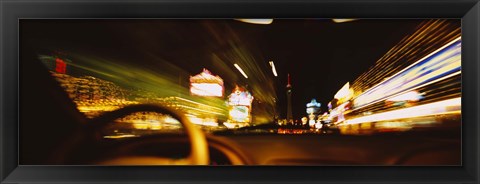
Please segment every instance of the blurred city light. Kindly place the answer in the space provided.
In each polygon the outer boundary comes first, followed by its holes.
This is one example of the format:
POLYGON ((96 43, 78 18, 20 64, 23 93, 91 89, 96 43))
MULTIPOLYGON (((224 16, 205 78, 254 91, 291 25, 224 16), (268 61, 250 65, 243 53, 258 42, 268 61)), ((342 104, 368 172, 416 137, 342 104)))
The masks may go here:
POLYGON ((248 91, 238 86, 236 86, 233 92, 229 96, 227 102, 227 103, 229 107, 229 122, 240 123, 250 123, 251 121, 251 112, 252 102, 254 98, 248 91))
POLYGON ((460 68, 461 64, 461 42, 460 37, 445 45, 439 49, 421 59, 397 73, 382 82, 367 90, 355 99, 354 104, 357 107, 367 106, 374 103, 385 99, 394 94, 407 90, 412 90, 461 74, 460 68))
POLYGON ((418 101, 423 98, 421 94, 416 91, 409 91, 411 92, 404 93, 400 95, 387 99, 386 101, 391 101, 395 102, 402 101, 418 101))
MULTIPOLYGON (((232 31, 227 33, 216 24, 207 22, 208 31, 215 39, 211 45, 216 45, 215 40, 221 42, 220 48, 209 54, 213 62, 185 68, 190 65, 179 65, 159 56, 151 58, 162 62, 145 63, 138 65, 119 59, 72 52, 71 56, 74 60, 47 55, 39 56, 75 103, 78 109, 89 117, 94 117, 101 113, 118 109, 131 104, 152 103, 166 106, 186 114, 192 123, 203 126, 235 128, 257 124, 276 122, 283 125, 293 117, 282 120, 279 116, 286 113, 275 110, 277 106, 284 108, 286 104, 291 104, 291 96, 276 96, 276 84, 263 60, 257 58, 263 55, 255 48, 242 38, 242 33, 232 31), (248 81, 248 91, 234 91, 227 97, 223 94, 239 82, 238 72, 231 68, 231 63, 248 81), (210 68, 221 76, 213 75, 206 69, 198 75, 190 73, 205 67, 210 68), (248 76, 239 64, 249 72, 248 76), (256 100, 252 105, 254 94, 256 100)), ((294 121, 315 128, 356 124, 364 129, 387 128, 406 126, 407 119, 437 118, 438 115, 458 116, 461 112, 461 41, 460 28, 449 26, 448 21, 430 20, 418 26, 418 30, 408 35, 376 61, 374 65, 354 80, 346 83, 327 104, 328 110, 320 117, 320 103, 313 101, 307 105, 307 117, 294 121)), ((165 126, 178 125, 177 119, 152 117, 147 114, 137 114, 131 117, 134 121, 126 119, 121 121, 130 122, 133 129, 146 130, 165 130, 165 126)), ((274 19, 234 19, 233 23, 249 27, 258 27, 235 22, 239 21, 256 24, 271 24, 274 19)), ((273 76, 279 77, 273 60, 269 61, 273 76)), ((330 19, 336 23, 350 22, 358 19, 330 19)), ((288 74, 287 93, 291 93, 292 85, 288 74)), ((340 70, 347 65, 339 67, 338 75, 350 75, 340 70)), ((318 84, 330 88, 318 77, 318 84)), ((292 111, 299 110, 290 108, 287 112, 287 118, 292 111)), ((130 135, 117 135, 122 138, 130 135)), ((335 78, 329 80, 337 82, 335 78)))
POLYGON ((461 98, 455 98, 453 99, 445 100, 441 101, 412 107, 396 110, 380 113, 370 115, 357 118, 350 119, 345 121, 344 125, 351 124, 356 124, 368 122, 386 121, 391 120, 410 118, 426 116, 443 114, 456 113, 460 113, 461 105, 461 98))
POLYGON ((349 91, 350 87, 349 82, 347 82, 334 96, 334 98, 338 99, 345 98, 350 95, 352 95, 350 89, 349 91))
POLYGON ((333 22, 337 23, 341 23, 353 21, 358 20, 356 19, 332 19, 333 22))
POLYGON ((419 26, 417 31, 403 38, 397 45, 392 48, 373 65, 371 69, 361 75, 353 81, 352 86, 356 97, 375 87, 381 85, 383 81, 386 81, 395 76, 395 74, 405 70, 410 65, 424 59, 421 58, 430 56, 438 49, 444 45, 460 37, 461 35, 461 31, 460 27, 451 25, 448 20, 432 20, 426 21, 419 26))
POLYGON ((249 78, 248 77, 239 65, 235 63, 234 65, 240 72, 245 78, 249 78))
POLYGON ((271 24, 273 21, 273 19, 235 19, 235 20, 247 23, 256 24, 271 24))
POLYGON ((277 72, 273 61, 269 61, 269 63, 272 69, 272 71, 275 77, 277 77, 277 72))
POLYGON ((132 137, 140 137, 137 135, 130 134, 127 134, 123 135, 111 135, 103 136, 104 138, 113 139, 129 138, 132 137))

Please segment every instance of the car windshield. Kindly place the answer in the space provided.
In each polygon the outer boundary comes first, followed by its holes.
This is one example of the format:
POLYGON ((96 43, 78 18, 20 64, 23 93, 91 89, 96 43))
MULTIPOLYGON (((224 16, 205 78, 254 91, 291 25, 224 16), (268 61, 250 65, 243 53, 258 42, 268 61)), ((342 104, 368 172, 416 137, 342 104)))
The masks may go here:
MULTIPOLYGON (((34 48, 38 58, 69 96, 79 111, 89 118, 95 118, 106 112, 137 104, 156 104, 174 109, 183 115, 192 123, 206 132, 220 135, 255 134, 307 134, 364 135, 373 136, 385 133, 446 130, 459 132, 461 124, 461 39, 460 20, 452 19, 210 19, 134 19, 107 20, 26 20, 22 22, 21 36, 34 48)), ((132 137, 160 133, 183 132, 182 127, 178 120, 168 115, 149 112, 138 112, 118 119, 104 130, 104 138, 132 137)))

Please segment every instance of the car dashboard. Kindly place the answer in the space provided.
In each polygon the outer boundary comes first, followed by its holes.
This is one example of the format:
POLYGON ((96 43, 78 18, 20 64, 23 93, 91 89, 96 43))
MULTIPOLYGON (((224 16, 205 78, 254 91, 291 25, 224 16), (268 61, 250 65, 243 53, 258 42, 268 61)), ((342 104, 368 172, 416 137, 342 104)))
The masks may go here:
MULTIPOLYGON (((372 135, 368 136, 354 135, 305 134, 298 135, 270 134, 239 134, 223 135, 206 134, 209 147, 210 165, 315 165, 319 166, 340 165, 454 165, 460 165, 461 151, 461 144, 459 139, 452 139, 447 137, 429 136, 420 135, 416 136, 404 136, 400 134, 372 135)), ((134 148, 123 148, 114 152, 147 156, 159 156, 173 158, 179 158, 186 157, 190 150, 188 140, 185 135, 168 136, 160 136, 155 144, 147 144, 134 148)), ((128 140, 111 140, 107 141, 113 148, 117 142, 130 141, 138 141, 136 137, 128 140)), ((104 155, 108 157, 113 155, 104 155)))

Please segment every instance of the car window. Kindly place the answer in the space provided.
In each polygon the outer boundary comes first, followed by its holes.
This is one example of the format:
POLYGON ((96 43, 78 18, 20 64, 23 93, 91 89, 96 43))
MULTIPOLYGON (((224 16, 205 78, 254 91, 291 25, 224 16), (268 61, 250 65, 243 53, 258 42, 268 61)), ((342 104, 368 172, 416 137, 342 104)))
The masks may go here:
MULTIPOLYGON (((140 104, 156 104, 172 108, 184 115, 192 123, 207 132, 219 132, 229 130, 246 133, 307 134, 352 134, 372 135, 389 132, 406 132, 434 128, 459 129, 461 125, 461 38, 459 21, 438 19, 426 20, 350 20, 345 22, 330 20, 277 20, 263 24, 233 19, 173 20, 88 21, 62 20, 48 21, 43 24, 25 24, 40 32, 25 31, 28 38, 50 41, 48 46, 35 41, 39 59, 46 67, 76 105, 78 110, 90 118, 131 105, 140 104), (62 25, 67 31, 51 30, 47 25, 55 23, 62 25), (340 32, 344 35, 325 36, 340 32), (266 129, 263 124, 274 125, 266 129)), ((155 132, 159 133, 182 129, 163 115, 156 115, 149 112, 139 112, 117 120, 107 131, 120 134, 155 132)))

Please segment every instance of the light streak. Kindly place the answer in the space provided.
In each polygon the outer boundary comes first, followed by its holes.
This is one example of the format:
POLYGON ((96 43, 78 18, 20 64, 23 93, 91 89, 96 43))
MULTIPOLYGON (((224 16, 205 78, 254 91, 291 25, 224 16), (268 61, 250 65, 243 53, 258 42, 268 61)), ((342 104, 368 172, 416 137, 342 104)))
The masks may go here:
POLYGON ((241 67, 237 64, 234 64, 234 65, 240 72, 245 78, 249 78, 248 77, 242 69, 243 68, 239 68, 241 67))
POLYGON ((349 82, 347 82, 334 96, 334 98, 339 99, 344 98, 350 95, 351 95, 349 88, 350 88, 349 82))
POLYGON ((223 109, 211 106, 197 102, 183 98, 179 97, 169 97, 175 99, 179 101, 182 101, 198 105, 202 106, 204 108, 210 108, 222 111, 223 109))
POLYGON ((127 134, 123 135, 116 135, 102 136, 105 138, 116 139, 123 138, 134 137, 138 137, 137 135, 127 134))
POLYGON ((461 108, 461 97, 447 100, 426 104, 413 107, 406 108, 385 112, 374 114, 356 118, 345 120, 344 125, 359 124, 359 123, 372 122, 385 121, 390 120, 410 118, 426 116, 435 115, 455 113, 460 113, 459 109, 461 108))
MULTIPOLYGON (((457 75, 461 74, 461 71, 460 71, 453 73, 444 77, 438 79, 418 86, 410 90, 416 90, 423 87, 430 85, 443 80, 453 77, 457 75)), ((366 104, 359 107, 356 107, 356 109, 360 109, 360 108, 368 106, 383 100, 387 99, 389 97, 384 97, 366 104)), ((405 91, 407 92, 402 92, 392 97, 395 97, 399 95, 402 95, 411 91, 405 91)))
POLYGON ((273 19, 235 19, 235 20, 247 23, 256 24, 262 24, 266 25, 267 24, 271 24, 273 21, 273 19))
POLYGON ((353 82, 352 87, 354 89, 356 97, 365 91, 373 88, 383 81, 387 80, 400 70, 406 67, 399 67, 399 64, 413 63, 414 61, 418 61, 417 57, 423 57, 438 49, 435 43, 447 43, 461 36, 461 31, 460 27, 454 26, 445 20, 433 20, 431 21, 427 21, 420 26, 416 32, 409 36, 405 37, 395 46, 387 52, 384 56, 377 60, 375 64, 369 71, 364 73, 353 82), (378 70, 381 70, 385 72, 378 73, 378 70))
POLYGON ((396 74, 377 84, 373 87, 367 90, 356 98, 354 102, 356 108, 360 108, 387 98, 396 93, 407 90, 413 90, 431 83, 440 79, 445 79, 446 76, 452 76, 460 74, 462 72, 454 70, 460 70, 461 61, 460 50, 460 44, 461 46, 460 38, 458 38, 447 44, 407 67, 396 74), (448 47, 448 50, 443 50, 448 47), (451 74, 452 70, 454 75, 451 74))
POLYGON ((337 23, 341 23, 353 21, 358 20, 356 19, 332 19, 333 22, 337 23))
POLYGON ((412 91, 405 93, 388 99, 385 101, 391 101, 395 102, 402 101, 417 101, 421 99, 422 99, 422 95, 416 91, 412 91))
MULTIPOLYGON (((437 53, 448 46, 461 39, 461 37, 459 37, 446 44, 440 48, 429 54, 422 58, 418 60, 414 63, 405 68, 398 72, 396 73, 399 74, 411 68, 416 65, 420 62, 424 60, 437 53)), ((365 92, 369 92, 369 91, 374 89, 375 88, 382 83, 378 83, 370 88, 370 89, 365 91, 365 92)), ((393 75, 391 76, 386 78, 385 81, 386 81, 397 75, 393 75)))
POLYGON ((272 71, 275 77, 277 77, 277 72, 273 61, 270 61, 269 63, 272 69, 272 71))

